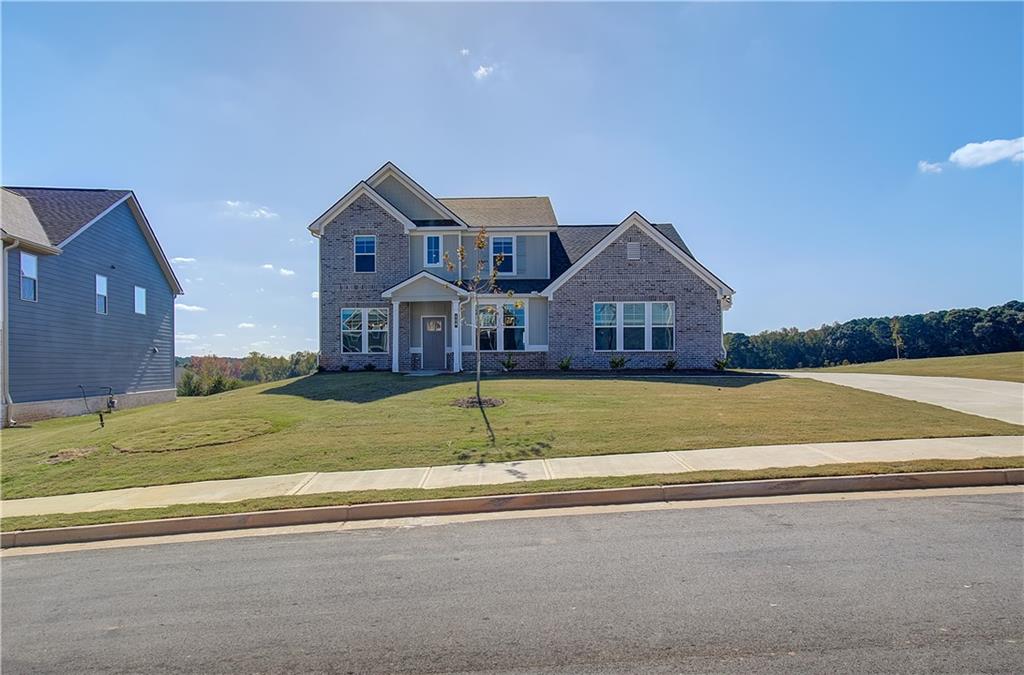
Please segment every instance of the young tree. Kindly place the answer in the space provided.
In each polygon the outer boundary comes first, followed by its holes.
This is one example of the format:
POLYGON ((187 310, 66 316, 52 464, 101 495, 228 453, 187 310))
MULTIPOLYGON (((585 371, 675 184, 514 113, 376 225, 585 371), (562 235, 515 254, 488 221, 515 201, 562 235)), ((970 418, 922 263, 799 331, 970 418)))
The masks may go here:
MULTIPOLYGON (((496 437, 486 412, 481 395, 481 381, 482 365, 480 345, 481 335, 484 328, 483 317, 487 317, 488 328, 494 327, 495 335, 501 328, 499 324, 502 313, 499 307, 492 305, 480 305, 478 301, 481 295, 499 293, 500 289, 497 281, 498 271, 504 259, 504 255, 500 253, 495 256, 493 261, 489 261, 486 251, 488 244, 488 237, 486 227, 481 227, 474 239, 473 275, 468 278, 461 278, 454 283, 468 292, 468 299, 460 304, 460 314, 465 322, 465 313, 461 311, 461 305, 469 304, 471 316, 470 325, 473 333, 476 358, 475 384, 476 388, 476 402, 484 421, 489 438, 492 445, 496 444, 496 437)), ((444 254, 444 263, 447 270, 452 273, 458 269, 464 269, 467 263, 467 255, 465 246, 460 244, 456 250, 458 265, 451 259, 446 250, 444 254)), ((522 308, 522 301, 514 301, 515 307, 522 308)), ((514 294, 510 291, 506 294, 511 300, 514 294)))
POLYGON ((898 361, 901 357, 901 352, 904 346, 904 342, 901 330, 900 322, 898 317, 893 317, 891 320, 891 333, 892 341, 896 351, 896 358, 898 361))

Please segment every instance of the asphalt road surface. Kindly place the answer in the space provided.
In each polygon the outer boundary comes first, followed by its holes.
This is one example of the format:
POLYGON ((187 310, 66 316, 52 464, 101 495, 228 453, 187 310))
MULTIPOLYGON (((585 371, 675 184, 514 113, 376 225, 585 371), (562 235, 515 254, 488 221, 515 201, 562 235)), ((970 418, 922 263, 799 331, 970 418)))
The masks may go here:
POLYGON ((2 664, 4 674, 43 672, 601 672, 1019 672, 1024 664, 1024 529, 1022 494, 976 494, 611 513, 246 538, 10 557, 2 565, 2 664))

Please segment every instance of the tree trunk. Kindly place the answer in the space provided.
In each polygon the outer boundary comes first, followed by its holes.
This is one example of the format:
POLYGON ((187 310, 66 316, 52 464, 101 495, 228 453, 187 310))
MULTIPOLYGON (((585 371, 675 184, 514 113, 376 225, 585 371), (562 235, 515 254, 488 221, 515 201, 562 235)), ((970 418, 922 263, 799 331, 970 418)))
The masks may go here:
POLYGON ((478 406, 484 421, 490 440, 492 446, 496 444, 496 438, 486 413, 481 396, 481 364, 480 337, 481 331, 479 315, 476 303, 474 299, 473 306, 475 331, 476 363, 476 395, 478 406))

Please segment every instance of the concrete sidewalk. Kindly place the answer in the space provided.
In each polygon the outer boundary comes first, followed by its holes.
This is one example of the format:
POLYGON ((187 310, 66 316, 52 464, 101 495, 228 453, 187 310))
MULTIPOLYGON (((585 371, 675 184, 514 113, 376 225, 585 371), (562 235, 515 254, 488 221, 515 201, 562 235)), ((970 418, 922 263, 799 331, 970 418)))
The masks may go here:
POLYGON ((0 508, 3 517, 154 507, 193 503, 227 502, 266 497, 346 491, 400 488, 435 488, 468 485, 496 484, 549 479, 635 475, 723 469, 747 469, 844 463, 925 459, 967 459, 1024 454, 1024 436, 999 436, 958 438, 778 445, 527 460, 515 462, 321 473, 312 472, 286 475, 200 482, 2 501, 0 508))

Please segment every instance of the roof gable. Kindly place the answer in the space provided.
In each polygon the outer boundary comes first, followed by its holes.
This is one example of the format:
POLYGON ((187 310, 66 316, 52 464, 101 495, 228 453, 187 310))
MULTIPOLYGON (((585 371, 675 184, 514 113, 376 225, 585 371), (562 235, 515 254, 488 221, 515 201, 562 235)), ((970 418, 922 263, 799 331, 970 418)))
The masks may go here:
POLYGON ((395 206, 400 208, 403 206, 410 211, 416 210, 414 214, 406 214, 411 221, 451 221, 452 225, 465 228, 467 223, 391 162, 387 162, 364 182, 374 189, 381 187, 396 201, 395 206), (434 213, 436 217, 419 217, 430 215, 421 209, 434 213))
POLYGON ((325 227, 360 197, 365 196, 373 201, 403 225, 407 230, 415 228, 415 224, 393 205, 384 198, 365 182, 360 182, 313 222, 307 227, 316 238, 322 235, 325 227))
MULTIPOLYGON (((685 248, 679 246, 668 236, 636 212, 634 212, 621 223, 609 231, 574 261, 571 256, 578 253, 586 243, 586 238, 581 237, 579 242, 574 242, 575 248, 571 253, 562 241, 564 255, 563 259, 571 262, 570 266, 555 278, 542 292, 545 296, 551 297, 555 291, 632 227, 636 226, 718 292, 720 298, 730 298, 735 291, 693 258, 685 248)), ((579 226, 573 227, 559 229, 560 234, 568 229, 572 230, 579 226)), ((589 235, 592 241, 595 235, 592 231, 589 235)))

